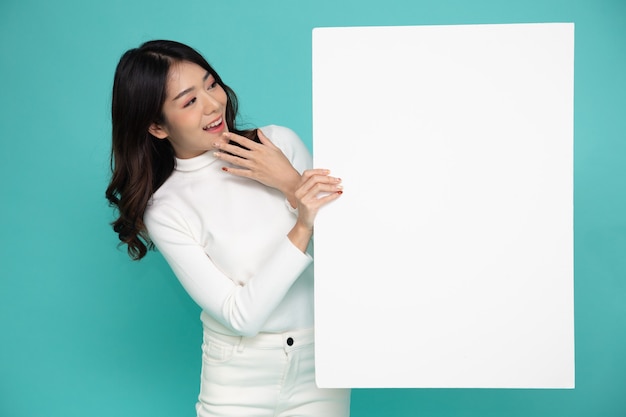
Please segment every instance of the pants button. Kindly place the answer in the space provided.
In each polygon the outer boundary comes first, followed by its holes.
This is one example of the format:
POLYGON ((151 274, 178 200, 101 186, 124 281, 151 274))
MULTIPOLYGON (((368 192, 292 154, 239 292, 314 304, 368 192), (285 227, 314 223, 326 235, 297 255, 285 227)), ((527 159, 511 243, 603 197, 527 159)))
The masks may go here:
POLYGON ((292 346, 294 343, 294 341, 292 337, 288 337, 286 341, 286 342, 288 346, 292 346))

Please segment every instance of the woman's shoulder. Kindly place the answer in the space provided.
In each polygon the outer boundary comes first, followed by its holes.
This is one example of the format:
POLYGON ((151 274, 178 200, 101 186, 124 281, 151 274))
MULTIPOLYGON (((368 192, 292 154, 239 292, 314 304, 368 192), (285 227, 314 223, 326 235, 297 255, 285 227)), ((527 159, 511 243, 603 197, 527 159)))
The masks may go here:
POLYGON ((269 138, 274 142, 279 141, 301 141, 300 137, 291 129, 285 126, 277 125, 272 124, 258 128, 269 138))
POLYGON ((304 150, 305 146, 302 140, 295 131, 287 127, 279 125, 269 125, 258 128, 263 132, 263 134, 267 137, 278 147, 282 149, 285 153, 291 151, 298 153, 304 150))

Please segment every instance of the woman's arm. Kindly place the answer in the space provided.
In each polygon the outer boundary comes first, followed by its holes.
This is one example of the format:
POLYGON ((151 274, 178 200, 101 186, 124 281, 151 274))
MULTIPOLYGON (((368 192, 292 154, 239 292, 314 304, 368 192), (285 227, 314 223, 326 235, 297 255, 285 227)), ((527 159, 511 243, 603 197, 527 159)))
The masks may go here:
POLYGON ((236 283, 219 269, 195 239, 185 218, 175 208, 162 204, 147 211, 144 220, 151 239, 162 254, 187 292, 200 307, 221 323, 238 334, 250 336, 257 334, 272 313, 280 303, 292 285, 312 261, 306 250, 313 232, 313 222, 320 207, 340 197, 339 182, 328 175, 328 170, 317 169, 305 171, 295 193, 298 209, 298 217, 293 227, 272 251, 271 255, 246 283, 236 283), (320 191, 327 194, 319 197, 320 191))
POLYGON ((189 295, 202 309, 222 324, 237 334, 252 336, 259 332, 266 321, 282 300, 292 285, 312 261, 309 255, 300 250, 286 237, 273 248, 271 255, 246 283, 237 283, 220 270, 193 236, 185 218, 173 207, 161 205, 146 212, 145 222, 152 241, 162 254, 189 295))

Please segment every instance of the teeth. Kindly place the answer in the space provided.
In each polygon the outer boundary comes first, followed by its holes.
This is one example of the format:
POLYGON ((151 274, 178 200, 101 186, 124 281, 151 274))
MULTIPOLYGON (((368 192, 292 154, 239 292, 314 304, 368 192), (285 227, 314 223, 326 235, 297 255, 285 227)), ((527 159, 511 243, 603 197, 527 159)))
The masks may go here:
POLYGON ((222 117, 214 122, 204 127, 204 130, 206 130, 217 126, 222 123, 222 117))

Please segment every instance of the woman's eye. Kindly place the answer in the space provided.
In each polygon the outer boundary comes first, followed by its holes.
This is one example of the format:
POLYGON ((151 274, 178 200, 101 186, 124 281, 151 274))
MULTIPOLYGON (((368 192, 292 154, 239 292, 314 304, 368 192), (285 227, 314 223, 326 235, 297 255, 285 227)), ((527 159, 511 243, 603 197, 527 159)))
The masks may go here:
POLYGON ((211 83, 207 89, 210 90, 216 87, 219 84, 215 81, 212 83, 211 83))
POLYGON ((184 105, 184 107, 187 107, 194 103, 196 100, 195 96, 194 98, 193 98, 184 105))

